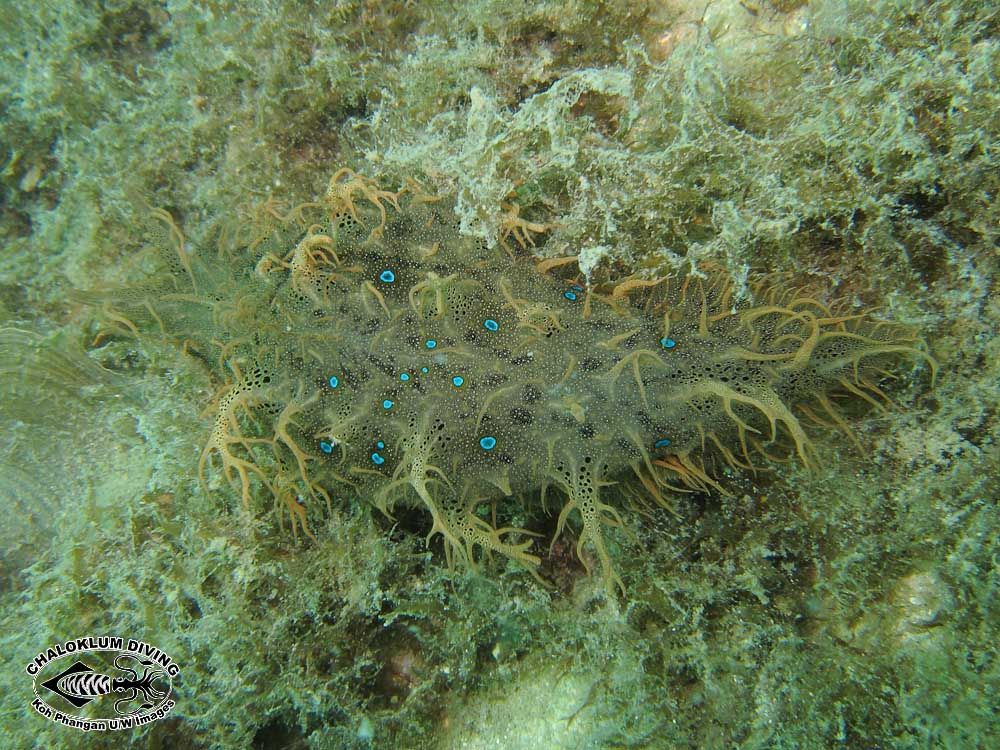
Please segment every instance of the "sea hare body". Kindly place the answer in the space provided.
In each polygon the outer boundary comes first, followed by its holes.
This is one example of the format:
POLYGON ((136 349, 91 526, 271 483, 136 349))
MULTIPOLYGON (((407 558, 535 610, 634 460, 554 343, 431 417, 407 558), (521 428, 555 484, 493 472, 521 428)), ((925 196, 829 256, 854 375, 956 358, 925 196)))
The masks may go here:
MULTIPOLYGON (((431 536, 441 536, 449 560, 474 565, 486 549, 516 559, 533 571, 540 562, 528 531, 488 521, 491 501, 510 495, 562 504, 557 534, 575 517, 582 560, 595 553, 609 588, 622 585, 605 546, 604 527, 623 523, 616 506, 626 495, 668 507, 674 488, 722 491, 712 473, 722 464, 749 469, 792 454, 808 465, 814 459, 803 421, 848 429, 840 399, 886 404, 879 380, 903 359, 930 359, 902 327, 839 311, 814 296, 766 279, 756 286, 756 306, 736 303, 723 273, 707 268, 703 278, 629 279, 585 287, 571 258, 544 261, 460 236, 449 204, 415 187, 390 193, 368 179, 343 169, 335 175, 323 200, 282 215, 270 204, 240 228, 230 252, 188 254, 178 231, 164 245, 169 273, 143 287, 106 295, 106 308, 121 325, 165 331, 225 379, 200 467, 203 478, 218 466, 251 506, 262 488, 309 534, 308 515, 333 498, 364 497, 388 513, 400 503, 420 503, 431 516, 431 536)), ((541 227, 522 221, 514 212, 504 237, 522 245, 541 227)))

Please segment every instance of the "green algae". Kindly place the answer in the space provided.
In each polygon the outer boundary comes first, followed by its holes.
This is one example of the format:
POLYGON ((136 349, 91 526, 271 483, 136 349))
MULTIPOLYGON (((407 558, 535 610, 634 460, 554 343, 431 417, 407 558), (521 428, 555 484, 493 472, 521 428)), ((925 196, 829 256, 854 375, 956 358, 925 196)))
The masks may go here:
MULTIPOLYGON (((227 3, 121 4, 39 4, 35 14, 3 7, 3 242, 9 253, 0 284, 4 323, 32 333, 31 349, 79 350, 125 382, 4 381, 4 491, 13 509, 3 531, 17 552, 5 560, 4 686, 0 732, 6 745, 99 745, 105 738, 68 736, 29 714, 22 666, 43 643, 93 630, 136 630, 188 664, 177 716, 130 740, 138 746, 430 746, 464 711, 457 693, 486 702, 559 665, 586 692, 564 721, 586 729, 590 746, 987 747, 996 744, 996 381, 996 19, 990 7, 971 3, 808 3, 803 21, 711 3, 712 13, 628 4, 485 4, 460 8, 407 4, 268 4, 237 14, 227 3), (336 163, 348 163, 393 185, 416 173, 439 194, 458 194, 465 232, 494 237, 513 199, 530 222, 557 224, 538 253, 595 255, 597 280, 625 259, 630 270, 721 263, 737 281, 751 268, 787 269, 922 329, 942 367, 935 392, 901 382, 892 394, 905 408, 859 422, 860 454, 836 438, 816 442, 819 467, 728 477, 732 498, 700 493, 675 501, 681 518, 634 519, 638 542, 611 545, 618 571, 635 584, 619 614, 600 606, 602 584, 584 576, 570 545, 557 542, 542 571, 559 585, 549 593, 515 570, 482 576, 449 571, 422 546, 423 514, 398 513, 396 526, 351 505, 316 527, 318 543, 280 531, 271 515, 245 516, 226 490, 203 496, 193 467, 212 417, 198 418, 220 384, 171 344, 119 335, 98 345, 66 291, 144 277, 134 266, 148 203, 168 208, 199 248, 229 231, 216 220, 275 193, 294 202, 319 194, 336 163)), ((529 716, 513 704, 494 719, 534 737, 529 716)))

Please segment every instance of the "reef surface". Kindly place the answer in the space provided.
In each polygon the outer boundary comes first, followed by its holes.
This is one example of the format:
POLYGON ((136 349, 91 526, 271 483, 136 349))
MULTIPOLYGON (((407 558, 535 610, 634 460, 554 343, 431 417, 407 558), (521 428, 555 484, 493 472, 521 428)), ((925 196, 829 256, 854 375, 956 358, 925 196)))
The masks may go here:
POLYGON ((30 9, 0 1, 0 500, 0 647, 11 669, 0 670, 0 746, 106 747, 108 736, 72 732, 35 714, 24 666, 46 645, 85 635, 140 637, 181 664, 172 714, 116 741, 139 748, 388 747, 994 748, 998 745, 1000 404, 1000 203, 1000 15, 976 0, 573 0, 400 1, 38 0, 30 9))

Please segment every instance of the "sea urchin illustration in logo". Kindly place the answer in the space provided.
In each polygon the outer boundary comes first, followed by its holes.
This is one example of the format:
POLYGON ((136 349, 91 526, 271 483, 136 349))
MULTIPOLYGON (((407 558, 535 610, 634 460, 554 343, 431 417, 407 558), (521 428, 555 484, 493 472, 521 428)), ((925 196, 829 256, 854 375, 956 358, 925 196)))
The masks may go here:
POLYGON ((160 649, 138 640, 115 637, 86 637, 58 644, 42 652, 25 668, 34 679, 36 699, 31 706, 43 716, 59 723, 88 731, 125 729, 146 724, 165 716, 175 704, 170 698, 174 679, 179 673, 179 666, 160 649), (68 666, 64 666, 71 657, 77 657, 68 666))

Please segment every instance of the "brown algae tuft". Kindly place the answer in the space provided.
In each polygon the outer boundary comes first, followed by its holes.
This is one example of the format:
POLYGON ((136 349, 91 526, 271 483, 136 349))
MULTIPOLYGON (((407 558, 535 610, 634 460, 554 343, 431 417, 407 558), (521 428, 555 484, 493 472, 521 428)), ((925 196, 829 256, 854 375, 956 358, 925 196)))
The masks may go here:
POLYGON ((739 302, 724 271, 704 266, 699 275, 585 284, 573 258, 538 260, 525 253, 532 236, 548 226, 525 221, 513 206, 497 247, 461 236, 449 201, 430 194, 413 180, 396 192, 347 169, 336 172, 323 199, 282 213, 272 200, 257 209, 216 252, 188 253, 182 232, 164 211, 153 218, 170 229, 160 247, 163 271, 139 286, 78 297, 102 308, 106 323, 125 332, 167 335, 205 365, 221 385, 198 469, 204 483, 216 466, 251 508, 262 493, 310 537, 310 519, 337 498, 357 495, 389 515, 400 503, 417 504, 430 514, 429 540, 440 535, 448 562, 475 567, 486 553, 504 554, 538 576, 537 533, 495 520, 497 502, 507 496, 538 499, 539 508, 526 507, 527 518, 559 496, 556 538, 577 523, 576 550, 584 564, 595 555, 608 590, 625 589, 605 544, 605 527, 623 525, 620 502, 669 508, 674 491, 726 492, 718 477, 722 466, 754 471, 773 460, 795 457, 808 466, 817 461, 804 424, 815 423, 850 433, 847 404, 892 405, 881 384, 906 359, 936 364, 910 330, 848 309, 782 276, 762 276, 753 287, 755 304, 739 302))

